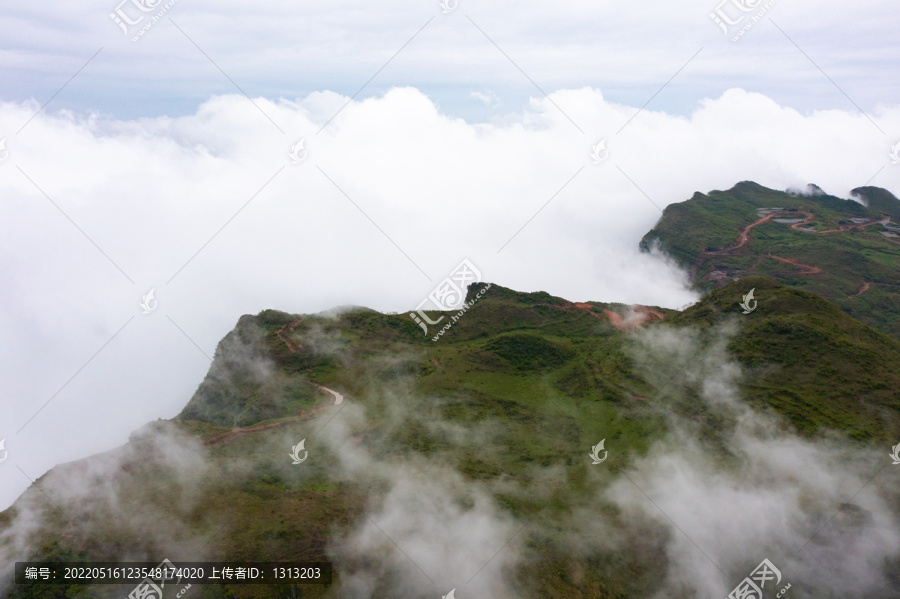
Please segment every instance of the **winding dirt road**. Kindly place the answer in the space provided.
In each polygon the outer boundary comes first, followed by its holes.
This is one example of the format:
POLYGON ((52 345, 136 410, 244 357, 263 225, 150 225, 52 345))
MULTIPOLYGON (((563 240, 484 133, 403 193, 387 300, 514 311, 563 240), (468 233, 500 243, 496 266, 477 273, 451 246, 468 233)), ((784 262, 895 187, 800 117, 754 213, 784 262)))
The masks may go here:
MULTIPOLYGON (((326 405, 307 411, 301 410, 299 416, 291 417, 277 422, 241 428, 236 428, 203 441, 203 446, 213 446, 223 444, 231 441, 241 436, 251 433, 282 428, 290 424, 310 419, 312 417, 333 407, 332 405, 326 405)), ((343 401, 343 396, 339 393, 326 387, 319 385, 315 385, 321 390, 333 395, 335 399, 334 406, 340 405, 343 401)))
MULTIPOLYGON (((241 436, 251 433, 281 428, 294 423, 308 419, 335 406, 343 404, 344 396, 338 392, 317 383, 311 382, 318 389, 333 396, 334 400, 333 405, 325 405, 308 411, 300 410, 298 416, 288 418, 272 423, 256 425, 242 428, 236 428, 203 441, 203 446, 213 446, 227 443, 241 436)), ((304 319, 300 318, 285 325, 278 330, 277 335, 285 344, 292 353, 297 353, 302 349, 302 345, 294 342, 283 335, 286 330, 288 334, 304 319)))
MULTIPOLYGON (((710 251, 705 251, 700 255, 720 255, 732 252, 748 244, 750 240, 750 231, 758 225, 769 221, 776 216, 788 214, 795 214, 797 213, 779 212, 775 212, 759 219, 750 224, 743 227, 739 230, 739 237, 735 242, 726 246, 720 250, 710 251)), ((798 226, 808 222, 812 222, 813 215, 810 213, 803 213, 808 215, 808 219, 802 223, 797 223, 798 226)))
POLYGON ((285 343, 285 344, 292 353, 297 353, 302 349, 302 345, 294 342, 285 336, 285 331, 288 335, 304 320, 302 317, 284 325, 277 331, 277 335, 280 340, 285 343))
POLYGON ((738 239, 734 242, 719 250, 703 251, 704 255, 716 255, 727 254, 748 244, 751 239, 749 234, 753 228, 776 217, 782 218, 802 214, 805 218, 800 222, 790 224, 790 229, 799 230, 806 233, 824 234, 863 229, 875 224, 887 224, 891 221, 888 216, 880 220, 843 225, 836 229, 831 229, 820 231, 805 231, 801 228, 815 221, 815 214, 805 211, 793 210, 795 211, 780 211, 771 213, 740 229, 738 239))
MULTIPOLYGON (((890 217, 859 223, 841 225, 836 229, 831 229, 820 231, 809 231, 802 228, 814 222, 816 216, 810 212, 797 210, 785 211, 773 212, 756 220, 750 224, 740 228, 738 237, 736 241, 719 250, 705 250, 701 252, 691 269, 691 278, 695 277, 706 257, 728 255, 743 247, 748 245, 751 240, 750 233, 754 227, 778 217, 795 216, 799 214, 805 215, 802 221, 790 225, 791 229, 811 234, 823 234, 838 233, 850 230, 861 230, 875 224, 887 225, 890 221, 890 217)), ((823 269, 819 267, 801 263, 796 260, 781 257, 770 254, 760 257, 756 262, 747 272, 752 272, 759 264, 763 257, 768 257, 783 263, 798 267, 801 271, 794 271, 785 274, 812 275, 822 274, 823 269)), ((863 287, 856 295, 860 295, 869 289, 869 283, 865 283, 863 287)))
POLYGON ((343 401, 343 395, 337 392, 322 385, 316 384, 319 389, 325 392, 329 393, 333 395, 335 400, 334 403, 335 406, 341 405, 343 401))

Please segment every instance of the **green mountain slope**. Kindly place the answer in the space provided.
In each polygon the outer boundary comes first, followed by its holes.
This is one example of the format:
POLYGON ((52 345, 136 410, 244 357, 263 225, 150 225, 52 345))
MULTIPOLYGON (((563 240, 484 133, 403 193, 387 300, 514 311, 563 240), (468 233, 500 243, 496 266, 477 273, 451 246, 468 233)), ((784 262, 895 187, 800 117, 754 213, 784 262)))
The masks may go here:
POLYGON ((689 270, 696 285, 703 290, 749 274, 768 275, 789 286, 814 293, 834 302, 846 312, 871 326, 900 338, 900 201, 886 190, 870 187, 857 188, 854 193, 863 203, 836 198, 811 185, 808 195, 799 195, 768 189, 752 182, 743 182, 729 190, 695 194, 690 200, 668 206, 659 222, 640 242, 645 251, 657 245, 689 270), (748 238, 743 244, 741 235, 746 232, 748 238))
MULTIPOLYGON (((149 425, 118 451, 54 468, 0 516, 0 548, 22 559, 104 560, 135 556, 152 560, 332 560, 332 543, 366 522, 366 512, 387 493, 375 470, 430 465, 432 474, 449 468, 470 484, 489 489, 491 504, 521 532, 521 558, 512 574, 517 597, 601 598, 650 596, 662 590, 666 537, 650 525, 620 550, 576 549, 572 539, 584 533, 571 515, 586 508, 615 523, 624 517, 615 505, 597 500, 598 493, 670 430, 674 416, 692 425, 710 453, 727 464, 731 454, 728 416, 701 400, 703 382, 682 374, 721 354, 720 342, 743 365, 740 392, 757 410, 777 414, 808 439, 832 430, 852 445, 886 447, 900 437, 900 342, 855 320, 824 299, 766 278, 750 276, 715 290, 685 313, 656 309, 663 317, 626 332, 610 324, 617 314, 634 318, 626 306, 599 303, 575 304, 545 293, 520 293, 495 285, 435 344, 406 314, 390 315, 359 308, 335 316, 287 314, 271 310, 243 318, 219 345, 211 370, 178 418, 149 425), (94 492, 72 497, 54 484, 54 478, 94 479, 94 492), (691 351, 662 359, 656 352, 671 334, 683 335, 691 351), (32 523, 23 549, 14 550, 10 529, 25 519, 32 523), (603 438, 610 453, 603 466, 593 466, 586 453, 603 438), (303 438, 311 458, 300 466, 291 464, 288 449, 303 438), (754 286, 759 308, 745 316, 736 304, 754 286), (350 471, 338 465, 363 454, 369 456, 368 467, 350 471), (319 385, 339 391, 347 399, 339 406, 319 385)), ((261 586, 209 587, 192 591, 196 597, 347 597, 354 560, 336 561, 334 584, 290 589, 261 586)), ((7 588, 6 597, 123 597, 130 588, 98 587, 91 589, 59 586, 51 592, 7 588)), ((372 596, 383 597, 393 582, 387 569, 373 583, 372 596)), ((358 558, 379 561, 381 554, 358 558)))

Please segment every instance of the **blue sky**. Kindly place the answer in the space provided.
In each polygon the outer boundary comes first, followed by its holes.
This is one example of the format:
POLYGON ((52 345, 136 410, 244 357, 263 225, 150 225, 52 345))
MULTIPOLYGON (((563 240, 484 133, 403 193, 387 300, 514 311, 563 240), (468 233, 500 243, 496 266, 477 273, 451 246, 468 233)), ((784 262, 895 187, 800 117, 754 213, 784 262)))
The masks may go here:
MULTIPOLYGON (((268 2, 264 7, 238 2, 178 1, 135 43, 110 19, 117 2, 44 2, 39 5, 23 1, 6 3, 0 29, 4 42, 0 73, 2 100, 47 102, 83 66, 82 70, 47 107, 52 110, 99 111, 123 119, 191 114, 209 96, 243 90, 252 97, 297 99, 325 89, 350 97, 365 85, 360 97, 378 96, 394 86, 415 86, 433 99, 446 114, 481 122, 520 111, 532 95, 564 89, 596 88, 610 101, 641 107, 671 79, 649 106, 673 114, 690 114, 703 98, 716 97, 731 86, 757 92, 800 111, 861 108, 869 113, 897 98, 900 73, 898 62, 897 13, 891 2, 859 2, 850 7, 842 2, 775 2, 737 43, 730 40, 709 17, 718 8, 734 20, 741 15, 748 23, 767 3, 745 14, 730 2, 644 2, 637 6, 608 2, 562 2, 549 5, 518 2, 473 3, 462 0, 454 11, 443 15, 438 2, 268 2), (490 107, 471 96, 473 92, 497 97, 490 107)), ((146 14, 145 22, 166 4, 144 14, 129 0, 119 8, 133 19, 146 14)))
MULTIPOLYGON (((525 291, 543 290, 571 299, 681 306, 696 299, 681 271, 663 257, 640 254, 637 244, 668 204, 749 179, 779 190, 814 183, 839 196, 870 182, 900 194, 900 169, 888 155, 900 138, 900 15, 894 2, 777 2, 736 42, 708 16, 720 8, 730 20, 748 24, 764 3, 744 13, 736 3, 698 2, 466 2, 444 15, 438 2, 280 1, 261 5, 232 1, 180 0, 135 43, 110 18, 117 2, 5 2, 0 27, 0 134, 8 152, 0 162, 0 338, 0 434, 11 457, 0 466, 0 509, 15 499, 31 479, 57 464, 112 448, 149 420, 177 415, 206 372, 214 347, 241 315, 271 308, 300 313, 353 304, 401 313, 415 306, 465 257, 495 283, 525 291), (607 140, 608 160, 595 165, 588 154, 598 141, 607 140), (154 288, 160 309, 143 315, 138 302, 154 288), (309 158, 293 165, 288 151, 303 139, 309 158)), ((133 21, 141 13, 130 0, 121 7, 133 21)))

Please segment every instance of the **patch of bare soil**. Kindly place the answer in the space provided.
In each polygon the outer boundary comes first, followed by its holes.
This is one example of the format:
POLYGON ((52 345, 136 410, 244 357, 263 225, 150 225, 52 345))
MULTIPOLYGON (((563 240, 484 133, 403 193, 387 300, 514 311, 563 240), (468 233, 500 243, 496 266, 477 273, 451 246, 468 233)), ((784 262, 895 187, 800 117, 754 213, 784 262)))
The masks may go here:
POLYGON ((611 324, 620 330, 627 330, 640 327, 649 322, 664 319, 664 314, 658 310, 647 306, 639 305, 634 305, 629 307, 628 313, 624 316, 616 312, 609 310, 603 310, 611 324))
POLYGON ((871 285, 872 284, 868 282, 864 282, 863 284, 857 292, 849 297, 856 297, 861 295, 870 289, 871 285))
POLYGON ((277 332, 278 338, 282 340, 292 353, 297 353, 302 349, 302 345, 290 340, 288 336, 303 320, 302 317, 282 326, 277 332))

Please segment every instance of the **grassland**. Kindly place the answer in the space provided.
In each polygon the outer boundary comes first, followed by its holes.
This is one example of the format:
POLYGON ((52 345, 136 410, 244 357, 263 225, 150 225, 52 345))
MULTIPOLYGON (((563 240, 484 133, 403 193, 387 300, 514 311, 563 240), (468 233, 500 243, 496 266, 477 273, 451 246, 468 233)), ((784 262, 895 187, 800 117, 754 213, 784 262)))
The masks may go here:
MULTIPOLYGON (((496 285, 436 344, 406 314, 388 315, 357 308, 334 317, 291 315, 271 310, 243 318, 218 347, 213 367, 179 417, 135 433, 115 483, 120 508, 166 515, 136 526, 98 517, 89 506, 54 497, 58 510, 34 487, 0 518, 0 529, 11 524, 26 498, 44 507, 42 524, 33 537, 31 559, 103 560, 141 552, 181 561, 195 556, 184 549, 192 538, 203 538, 206 559, 257 560, 328 560, 327 542, 359 525, 368 505, 385 491, 376 479, 336 475, 337 455, 315 439, 339 410, 315 384, 339 390, 366 415, 351 425, 349 451, 364 451, 378 462, 404 464, 425 458, 457 471, 467 480, 495 485, 493 501, 518 522, 528 523, 523 561, 516 573, 521 597, 597 598, 646 597, 658 590, 665 543, 663 532, 651 526, 623 552, 572 553, 559 538, 574 534, 566 514, 595 500, 600 490, 667 432, 672 414, 694 422, 711 450, 728 460, 727 424, 699 398, 699 388, 674 375, 690 363, 660 362, 656 372, 635 360, 636 337, 612 327, 602 310, 625 308, 593 301, 587 308, 544 293, 519 293, 496 285), (147 445, 160 429, 173 427, 189 438, 205 443, 205 469, 191 481, 192 502, 172 502, 182 484, 167 463, 148 457, 147 445), (307 439, 316 456, 298 469, 287 459, 288 440, 307 439), (592 467, 586 452, 602 438, 612 451, 602 471, 592 467), (211 442, 230 430, 255 428, 226 443, 211 442), (555 479, 539 478, 549 470, 555 479)), ((776 414, 805 437, 834 432, 853 444, 886 446, 900 437, 900 342, 851 318, 833 303, 770 278, 749 276, 717 289, 682 314, 663 309, 666 319, 646 325, 645 332, 675 328, 695 335, 701 351, 720 338, 719 325, 738 322, 727 348, 747 373, 739 384, 744 398, 760 410, 776 414), (736 302, 753 286, 760 306, 745 318, 736 302)), ((343 584, 339 568, 331 587, 206 587, 192 597, 338 597, 343 584)), ((59 586, 41 591, 12 590, 7 597, 95 597, 109 590, 59 586)), ((614 504, 592 504, 613 521, 620 517, 614 504)))
POLYGON ((705 291, 731 280, 751 274, 767 275, 791 287, 808 291, 830 300, 861 321, 900 339, 900 238, 889 238, 881 233, 893 233, 880 223, 856 229, 851 218, 875 220, 891 218, 889 226, 896 226, 900 218, 900 201, 884 189, 868 187, 853 190, 862 203, 830 196, 816 189, 809 196, 771 190, 751 182, 742 182, 730 190, 696 194, 688 201, 668 206, 659 222, 641 241, 642 248, 659 247, 690 271, 697 287, 705 291), (795 229, 788 224, 770 221, 752 228, 749 243, 732 251, 721 251, 735 241, 741 229, 759 219, 758 209, 783 208, 788 211, 812 213, 815 218, 809 227, 819 232, 812 233, 795 229), (809 274, 808 269, 788 264, 772 256, 820 269, 820 273, 809 274), (844 231, 824 234, 843 227, 844 231))

